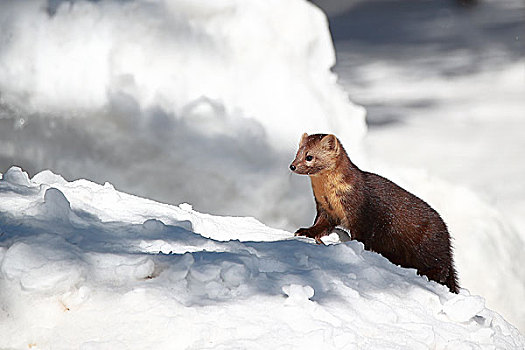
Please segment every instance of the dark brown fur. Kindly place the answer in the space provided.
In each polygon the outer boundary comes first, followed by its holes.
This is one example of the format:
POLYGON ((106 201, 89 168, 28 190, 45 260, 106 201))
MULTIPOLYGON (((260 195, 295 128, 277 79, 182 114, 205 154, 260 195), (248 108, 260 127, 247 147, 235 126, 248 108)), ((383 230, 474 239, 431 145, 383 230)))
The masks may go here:
POLYGON ((311 135, 304 134, 295 159, 289 167, 296 173, 310 176, 317 209, 314 225, 309 228, 300 228, 295 234, 313 238, 321 245, 320 238, 331 233, 337 225, 349 230, 351 237, 363 243, 366 249, 379 253, 395 264, 417 269, 418 273, 447 286, 453 292, 457 293, 459 288, 454 267, 449 233, 445 224, 438 213, 425 202, 387 179, 375 174, 362 171, 352 163, 342 145, 334 135, 319 134, 311 135))

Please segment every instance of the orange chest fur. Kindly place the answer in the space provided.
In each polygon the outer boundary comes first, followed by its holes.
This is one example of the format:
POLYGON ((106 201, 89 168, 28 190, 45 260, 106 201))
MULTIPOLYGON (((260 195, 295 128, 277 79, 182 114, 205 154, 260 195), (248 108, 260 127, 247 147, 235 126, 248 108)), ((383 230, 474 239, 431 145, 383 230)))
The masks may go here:
POLYGON ((341 175, 335 174, 328 174, 330 175, 311 176, 312 189, 317 202, 330 217, 332 220, 336 221, 338 225, 346 226, 348 225, 347 214, 342 202, 343 196, 347 195, 351 189, 351 186, 343 180, 341 175))

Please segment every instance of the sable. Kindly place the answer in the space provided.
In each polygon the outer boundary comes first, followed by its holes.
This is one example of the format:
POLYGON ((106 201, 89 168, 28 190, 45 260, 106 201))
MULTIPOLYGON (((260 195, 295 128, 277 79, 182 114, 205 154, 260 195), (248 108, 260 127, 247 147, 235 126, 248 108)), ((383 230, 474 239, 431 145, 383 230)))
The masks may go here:
POLYGON ((305 135, 302 136, 296 158, 289 167, 294 173, 310 176, 317 212, 313 226, 297 230, 296 235, 314 238, 318 244, 322 244, 321 237, 329 234, 338 226, 348 230, 352 238, 363 243, 366 249, 381 254, 393 263, 405 267, 417 269, 418 273, 447 286, 452 292, 457 293, 459 288, 454 267, 452 249, 448 229, 439 214, 424 201, 387 179, 376 174, 363 171, 352 163, 341 143, 334 135, 324 134, 305 135))

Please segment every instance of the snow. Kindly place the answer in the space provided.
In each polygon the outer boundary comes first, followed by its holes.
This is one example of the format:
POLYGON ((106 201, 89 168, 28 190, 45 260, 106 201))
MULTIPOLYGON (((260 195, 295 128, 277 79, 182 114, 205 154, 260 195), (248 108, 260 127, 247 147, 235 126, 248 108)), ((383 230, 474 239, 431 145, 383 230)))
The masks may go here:
POLYGON ((102 183, 107 181, 128 192, 171 203, 190 202, 202 211, 225 215, 255 216, 267 222, 284 226, 296 226, 307 217, 302 211, 292 210, 289 215, 279 215, 309 198, 309 194, 295 190, 287 176, 289 158, 303 132, 335 132, 359 157, 361 141, 365 133, 364 109, 351 103, 330 69, 335 63, 335 54, 325 15, 310 3, 300 0, 235 0, 206 2, 184 1, 34 1, 4 1, 0 2, 0 159, 5 170, 12 165, 21 166, 33 175, 49 168, 69 179, 87 178, 102 183), (283 194, 273 210, 267 209, 265 205, 277 193, 283 194))
POLYGON ((4 171, 0 194, 0 250, 2 285, 0 300, 1 334, 11 334, 0 347, 61 347, 106 348, 169 346, 204 348, 307 347, 445 348, 475 348, 498 343, 502 348, 522 347, 522 338, 499 315, 524 332, 525 310, 521 305, 525 293, 524 248, 523 126, 522 0, 485 1, 470 9, 456 8, 453 2, 379 0, 338 2, 318 0, 342 16, 330 19, 338 63, 324 14, 312 4, 301 0, 147 1, 29 1, 0 1, 0 171, 4 171), (302 132, 333 132, 341 139, 355 164, 394 180, 438 209, 451 231, 462 294, 454 297, 408 271, 395 268, 352 241, 341 245, 337 233, 327 238, 328 247, 312 246, 309 240, 292 237, 289 231, 312 224, 314 205, 307 177, 291 176, 288 167, 302 132), (368 128, 365 139, 364 109, 348 100, 366 105, 368 128))
POLYGON ((364 250, 362 244, 354 241, 318 246, 311 240, 268 227, 252 218, 215 216, 198 213, 187 204, 176 206, 156 202, 117 191, 110 184, 100 185, 84 180, 69 182, 49 171, 42 172, 27 181, 27 174, 12 166, 0 181, 0 334, 0 348, 68 349, 143 348, 304 348, 321 347, 329 349, 354 348, 422 349, 473 348, 490 348, 521 349, 525 344, 525 338, 497 313, 486 308, 484 299, 463 289, 459 295, 452 294, 443 286, 416 275, 415 270, 396 267, 379 255, 364 250))
POLYGON ((525 262, 525 224, 524 220, 525 198, 523 153, 525 149, 523 130, 525 126, 525 72, 523 62, 523 1, 483 1, 470 8, 461 8, 450 2, 435 1, 417 2, 378 0, 359 4, 346 14, 331 19, 331 27, 338 56, 335 69, 352 99, 366 107, 369 128, 364 146, 371 169, 394 180, 426 200, 444 217, 454 239, 456 265, 460 275, 460 285, 485 298, 488 306, 500 312, 523 332, 525 328, 525 309, 521 306, 525 291, 525 273, 521 267, 525 262))

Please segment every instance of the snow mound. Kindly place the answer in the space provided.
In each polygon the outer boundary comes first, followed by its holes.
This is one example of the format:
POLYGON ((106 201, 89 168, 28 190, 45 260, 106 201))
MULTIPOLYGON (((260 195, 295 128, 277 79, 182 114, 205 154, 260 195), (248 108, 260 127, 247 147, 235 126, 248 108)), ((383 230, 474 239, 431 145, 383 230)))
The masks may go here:
POLYGON ((182 198, 207 212, 257 217, 281 226, 298 226, 303 218, 295 208, 297 199, 307 197, 291 187, 285 176, 297 142, 303 132, 336 132, 356 157, 361 155, 360 144, 365 132, 364 109, 351 103, 331 69, 335 64, 335 54, 325 14, 311 3, 300 0, 238 0, 199 2, 183 0, 81 1, 54 1, 35 0, 23 2, 0 1, 0 137, 3 141, 0 156, 3 166, 19 165, 33 174, 49 168, 69 179, 88 178, 94 181, 109 181, 125 191, 170 203, 175 198, 182 198), (282 199, 270 210, 263 205, 276 193, 282 193, 282 199))
POLYGON ((302 133, 279 122, 297 114, 310 130, 329 129, 343 123, 343 130, 359 128, 343 136, 356 135, 363 131, 362 120, 347 117, 358 113, 335 83, 335 75, 328 72, 335 63, 335 55, 325 16, 320 10, 305 1, 293 0, 220 1, 210 4, 187 1, 136 1, 53 1, 46 7, 44 1, 10 2, 3 4, 0 17, 2 52, 0 56, 0 87, 5 103, 29 112, 63 113, 71 117, 71 111, 77 111, 76 116, 89 116, 82 113, 107 107, 112 104, 137 104, 140 110, 157 108, 175 117, 182 118, 208 135, 238 134, 243 125, 227 119, 254 118, 267 131, 272 141, 294 139, 302 133), (30 69, 32 74, 23 74, 25 69, 30 69))
POLYGON ((0 348, 169 348, 176 344, 180 348, 310 348, 314 346, 330 349, 357 348, 428 349, 495 347, 509 349, 523 349, 525 338, 499 315, 485 307, 483 298, 462 290, 459 295, 449 293, 445 287, 417 275, 414 270, 396 267, 379 255, 363 250, 363 245, 355 241, 318 246, 311 240, 293 237, 291 233, 270 228, 251 218, 221 217, 198 213, 188 204, 172 206, 118 192, 110 184, 100 185, 84 180, 69 182, 47 171, 30 179, 18 168, 11 168, 0 182, 0 318, 0 348))

